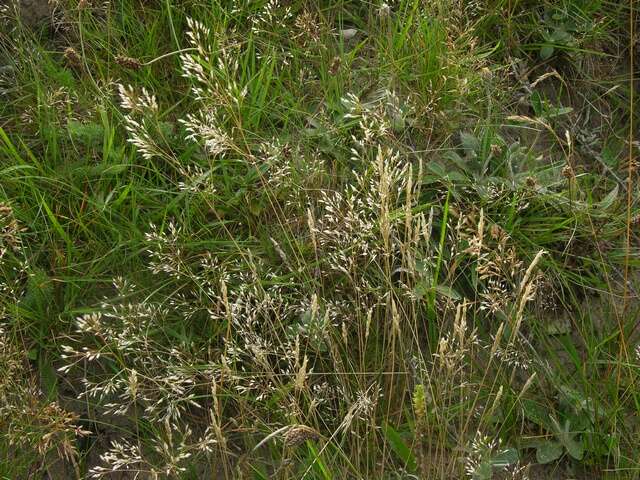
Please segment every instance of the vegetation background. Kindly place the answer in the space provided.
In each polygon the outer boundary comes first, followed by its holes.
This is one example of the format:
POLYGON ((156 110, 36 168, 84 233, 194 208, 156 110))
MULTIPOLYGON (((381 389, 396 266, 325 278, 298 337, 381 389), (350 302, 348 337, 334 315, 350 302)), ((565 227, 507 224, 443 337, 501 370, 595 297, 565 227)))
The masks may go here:
POLYGON ((640 418, 638 132, 638 4, 633 0, 397 0, 389 2, 273 0, 58 0, 50 4, 4 2, 0 22, 0 477, 8 479, 140 478, 338 479, 640 478, 640 418))

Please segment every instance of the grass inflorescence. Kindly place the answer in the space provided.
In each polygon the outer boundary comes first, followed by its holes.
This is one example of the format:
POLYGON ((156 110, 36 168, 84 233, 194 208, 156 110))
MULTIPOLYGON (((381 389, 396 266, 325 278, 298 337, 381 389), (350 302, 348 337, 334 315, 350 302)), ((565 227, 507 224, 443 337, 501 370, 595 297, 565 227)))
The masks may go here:
POLYGON ((2 6, 0 20, 0 470, 2 478, 58 478, 437 479, 640 478, 640 352, 638 154, 634 92, 637 87, 637 5, 599 0, 397 0, 388 2, 251 0, 189 2, 58 0, 36 14, 28 9, 39 2, 21 1, 2 6))

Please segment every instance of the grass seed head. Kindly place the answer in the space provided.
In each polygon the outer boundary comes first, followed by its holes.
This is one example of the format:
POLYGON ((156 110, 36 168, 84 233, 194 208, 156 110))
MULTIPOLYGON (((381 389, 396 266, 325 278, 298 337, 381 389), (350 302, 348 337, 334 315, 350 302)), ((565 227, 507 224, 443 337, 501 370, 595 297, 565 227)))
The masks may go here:
POLYGON ((287 447, 296 447, 300 445, 308 440, 314 441, 320 439, 320 435, 314 428, 303 425, 297 425, 292 427, 285 433, 284 438, 284 445, 287 447))

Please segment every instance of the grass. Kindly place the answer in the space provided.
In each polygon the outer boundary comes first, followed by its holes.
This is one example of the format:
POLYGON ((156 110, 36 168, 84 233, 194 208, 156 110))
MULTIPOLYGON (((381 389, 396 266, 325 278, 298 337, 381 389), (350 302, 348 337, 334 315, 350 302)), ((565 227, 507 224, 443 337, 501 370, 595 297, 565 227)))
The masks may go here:
POLYGON ((401 0, 382 4, 351 1, 125 1, 104 3, 69 0, 58 2, 50 20, 40 25, 24 25, 12 8, 4 9, 0 38, 0 358, 0 473, 3 478, 305 478, 309 479, 492 478, 640 478, 636 437, 640 434, 638 256, 637 110, 634 105, 637 4, 594 0, 513 1, 401 0))

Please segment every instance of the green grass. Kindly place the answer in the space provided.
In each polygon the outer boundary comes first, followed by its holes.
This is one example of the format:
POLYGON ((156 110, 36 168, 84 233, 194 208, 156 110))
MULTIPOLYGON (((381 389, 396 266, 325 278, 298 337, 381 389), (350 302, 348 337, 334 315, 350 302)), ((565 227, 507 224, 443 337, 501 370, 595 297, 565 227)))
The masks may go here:
POLYGON ((0 367, 0 475, 4 478, 109 478, 114 467, 126 478, 355 478, 363 479, 422 478, 639 478, 640 350, 638 346, 638 183, 628 159, 639 152, 630 132, 638 120, 630 79, 632 3, 593 0, 523 1, 395 0, 390 5, 341 0, 322 2, 213 1, 195 2, 125 0, 121 2, 60 2, 52 26, 27 27, 6 13, 0 32, 0 367))

